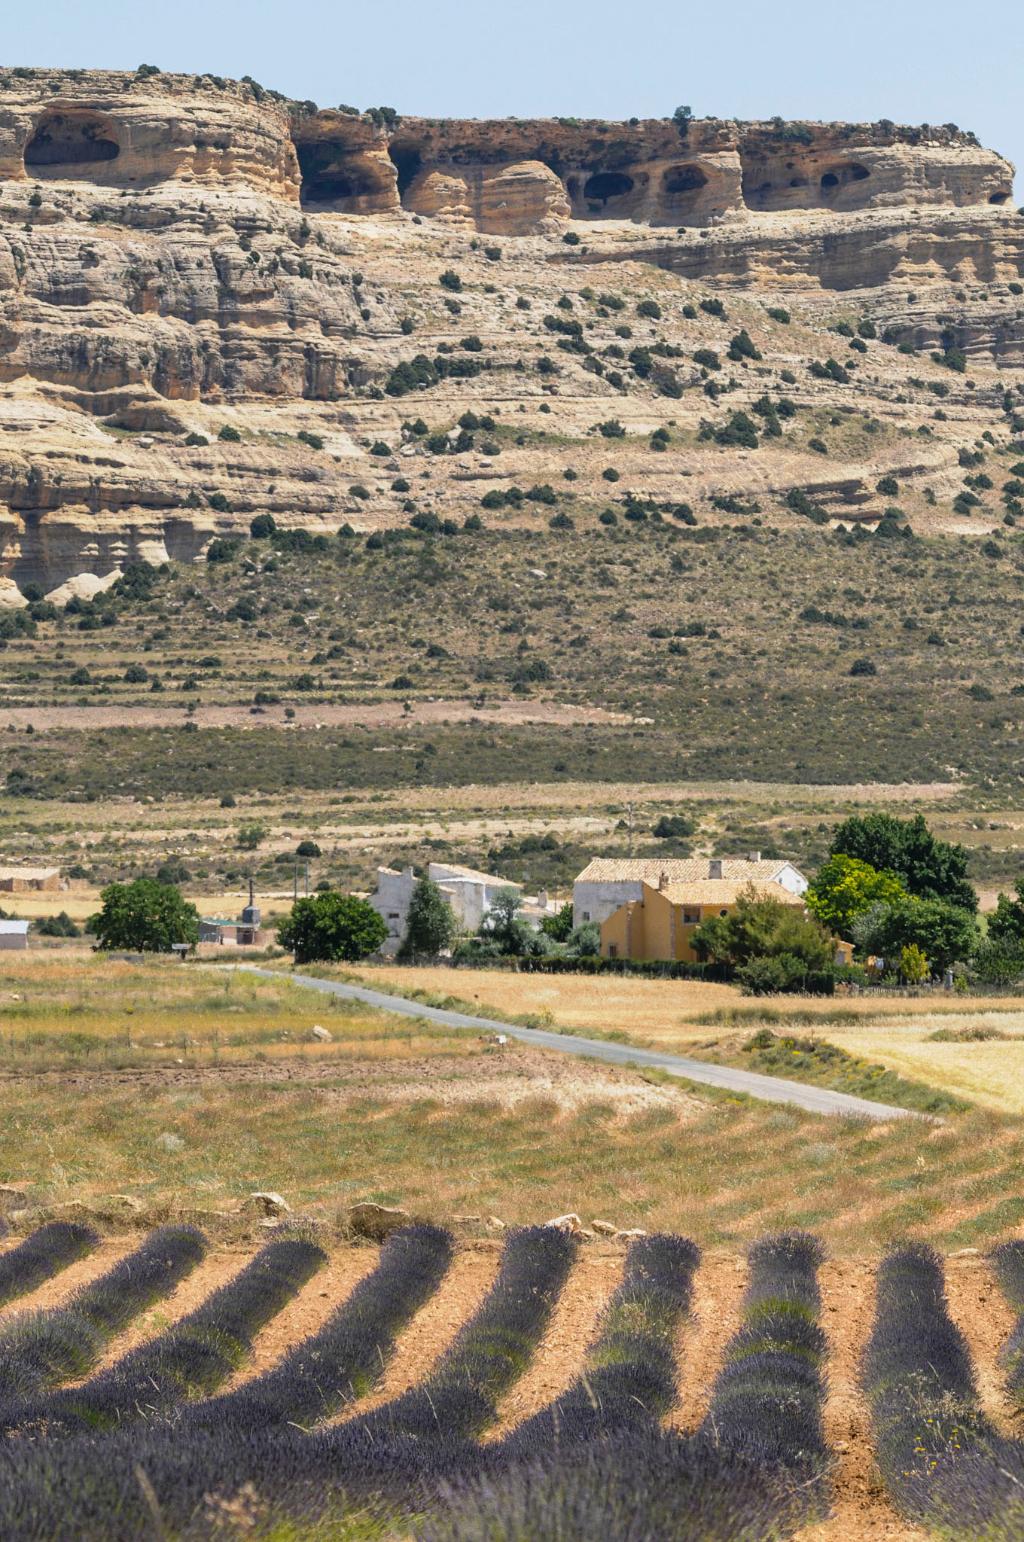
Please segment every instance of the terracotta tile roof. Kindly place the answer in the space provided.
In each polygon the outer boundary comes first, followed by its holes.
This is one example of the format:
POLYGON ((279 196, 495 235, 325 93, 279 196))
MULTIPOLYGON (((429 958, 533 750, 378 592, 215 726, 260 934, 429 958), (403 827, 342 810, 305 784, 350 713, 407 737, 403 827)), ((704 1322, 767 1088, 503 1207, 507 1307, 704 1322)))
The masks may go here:
MULTIPOLYGON (((670 883, 659 891, 657 884, 645 884, 645 888, 659 892, 674 905, 733 905, 739 896, 750 889, 751 881, 720 880, 703 878, 687 882, 670 883)), ((779 902, 804 908, 805 900, 775 883, 763 881, 755 886, 759 896, 769 897, 779 902)))
POLYGON ((702 881, 727 881, 742 885, 749 882, 773 882, 780 871, 789 864, 783 859, 719 858, 603 858, 593 858, 577 878, 577 882, 643 881, 657 886, 663 874, 672 883, 690 883, 702 881), (710 879, 711 860, 721 863, 721 880, 710 879))

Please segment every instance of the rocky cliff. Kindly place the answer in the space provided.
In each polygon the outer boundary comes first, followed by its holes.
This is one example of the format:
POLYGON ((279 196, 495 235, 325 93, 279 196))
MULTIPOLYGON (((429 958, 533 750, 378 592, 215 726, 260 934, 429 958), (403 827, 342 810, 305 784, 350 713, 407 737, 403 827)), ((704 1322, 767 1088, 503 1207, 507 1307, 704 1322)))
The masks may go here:
MULTIPOLYGON (((256 512, 311 529, 386 527, 409 517, 398 470, 417 476, 411 508, 461 520, 511 477, 550 482, 574 458, 582 511, 607 494, 595 424, 602 416, 642 435, 671 415, 679 447, 657 460, 658 487, 672 497, 749 495, 820 483, 869 489, 874 468, 844 462, 826 469, 787 427, 770 472, 743 449, 708 460, 704 430, 793 377, 789 391, 806 413, 848 413, 852 400, 921 439, 931 483, 921 519, 955 496, 959 449, 990 426, 1024 359, 1024 222, 1011 204, 1012 167, 957 128, 693 121, 426 121, 289 103, 249 81, 108 72, 0 70, 0 598, 19 603, 18 588, 106 581, 129 560, 194 559, 215 535, 246 528, 256 512), (447 431, 468 407, 505 426, 489 440, 431 455, 403 421, 447 431), (810 362, 841 351, 850 390, 806 371, 810 362), (741 321, 754 354, 730 348, 741 321)), ((650 486, 653 467, 636 466, 636 485, 650 486)), ((501 518, 531 518, 514 500, 501 518)))

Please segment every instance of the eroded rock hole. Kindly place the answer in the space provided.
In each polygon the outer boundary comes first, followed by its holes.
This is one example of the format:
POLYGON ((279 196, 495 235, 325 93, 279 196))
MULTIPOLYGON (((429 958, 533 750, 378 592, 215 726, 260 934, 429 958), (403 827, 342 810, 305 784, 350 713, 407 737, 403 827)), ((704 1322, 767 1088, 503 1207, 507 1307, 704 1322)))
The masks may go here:
POLYGON ((991 195, 989 201, 991 205, 1004 205, 1009 201, 1010 195, 1008 192, 1001 192, 991 195))
POLYGON ((618 172, 600 172, 589 177, 584 186, 583 195, 586 200, 597 203, 606 203, 611 199, 620 197, 632 191, 634 186, 633 178, 618 172))
POLYGON ((101 115, 90 113, 52 113, 48 114, 40 121, 26 147, 24 159, 26 167, 49 168, 64 166, 78 166, 114 160, 121 151, 113 126, 101 115))
POLYGON ((823 193, 828 194, 850 183, 859 182, 867 179, 870 174, 866 168, 856 163, 850 163, 831 168, 822 175, 820 185, 823 193))
POLYGON ((672 167, 666 172, 663 187, 665 194, 674 195, 697 191, 706 186, 709 179, 698 166, 691 166, 672 167))
POLYGON ((308 144, 296 144, 296 151, 302 176, 300 199, 303 204, 328 204, 344 202, 349 199, 372 196, 381 190, 381 179, 365 168, 357 165, 345 164, 336 146, 320 142, 308 144))
POLYGON ((417 148, 410 146, 397 146, 392 144, 389 150, 390 159, 395 166, 397 174, 397 188, 401 199, 421 169, 422 163, 422 154, 417 148))

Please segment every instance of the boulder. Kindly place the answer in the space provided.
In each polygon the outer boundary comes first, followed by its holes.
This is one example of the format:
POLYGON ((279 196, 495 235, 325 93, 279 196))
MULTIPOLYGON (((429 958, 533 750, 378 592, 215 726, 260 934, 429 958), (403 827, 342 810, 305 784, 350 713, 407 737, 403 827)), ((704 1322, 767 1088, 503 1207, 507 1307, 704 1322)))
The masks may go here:
POLYGON ((257 1211, 266 1217, 278 1217, 291 1213, 291 1207, 281 1195, 272 1191, 258 1191, 249 1195, 242 1208, 246 1211, 257 1211))
POLYGON ((0 1188, 0 1214, 27 1208, 28 1204, 28 1198, 26 1192, 16 1185, 2 1184, 0 1188))
POLYGON ((360 1202, 348 1208, 348 1219, 351 1230, 356 1235, 375 1241, 382 1241, 393 1232, 408 1224, 411 1219, 409 1212, 397 1207, 389 1207, 371 1202, 360 1202))
POLYGON ((561 1230, 571 1235, 580 1235, 584 1230, 580 1216, 575 1213, 567 1213, 550 1220, 543 1224, 548 1227, 561 1230))
POLYGON ((614 1224, 604 1220, 596 1219, 590 1222, 592 1231, 597 1234, 603 1236, 615 1236, 619 1230, 614 1224))
POLYGON ((330 1031, 317 1023, 310 1029, 310 1037, 317 1041, 325 1043, 333 1041, 333 1036, 330 1031))

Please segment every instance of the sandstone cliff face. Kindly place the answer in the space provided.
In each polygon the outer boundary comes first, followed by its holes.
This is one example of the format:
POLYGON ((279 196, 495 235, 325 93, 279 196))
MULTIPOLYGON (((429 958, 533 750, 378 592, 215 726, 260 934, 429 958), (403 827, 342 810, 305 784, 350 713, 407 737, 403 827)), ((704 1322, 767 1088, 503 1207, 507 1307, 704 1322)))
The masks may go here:
MULTIPOLYGON (((449 428, 467 406, 530 418, 555 433, 552 465, 527 463, 512 471, 522 484, 558 480, 570 453, 597 421, 635 411, 660 422, 656 377, 614 384, 634 343, 673 349, 674 413, 692 435, 709 407, 693 352, 704 344, 725 353, 730 331, 700 311, 696 330, 682 310, 713 285, 756 333, 766 304, 782 299, 801 309, 803 357, 840 346, 822 335, 839 305, 925 351, 924 365, 871 343, 879 403, 907 398, 906 376, 927 364, 927 350, 955 346, 969 356, 983 383, 954 393, 948 439, 936 438, 928 473, 954 489, 957 442, 980 433, 985 411, 1002 398, 997 372, 1024 364, 1024 223, 1006 203, 1012 169, 953 130, 901 131, 884 126, 401 121, 390 126, 344 112, 319 112, 276 101, 256 87, 206 78, 0 71, 0 605, 16 599, 11 580, 50 590, 83 579, 104 581, 129 561, 200 556, 214 535, 245 531, 254 513, 271 512, 282 524, 330 532, 346 521, 362 531, 404 521, 403 494, 394 491, 412 465, 420 507, 464 518, 516 453, 512 434, 500 462, 478 452, 425 461, 401 423, 449 428), (600 284, 620 295, 624 317, 604 311, 593 347, 560 353, 543 321, 565 290, 600 284), (434 387, 399 401, 384 390, 393 367, 421 353, 442 360, 481 360, 479 378, 453 372, 434 387), (640 295, 657 292, 665 315, 663 335, 632 315, 640 295), (468 276, 458 303, 437 283, 452 265, 468 276), (616 343, 616 319, 632 321, 632 340, 616 343)), ((736 462, 719 492, 762 490, 763 471, 736 462)), ((831 478, 851 507, 871 496, 856 466, 831 478)), ((734 405, 767 388, 756 372, 736 382, 734 405)), ((805 387, 809 404, 827 400, 830 387, 805 387)), ((790 486, 822 469, 795 464, 790 486)))
POLYGON ((81 180, 113 188, 142 188, 173 179, 194 183, 245 185, 291 199, 298 195, 299 173, 286 110, 270 101, 257 102, 248 87, 170 76, 141 77, 112 72, 35 71, 28 80, 7 69, 0 72, 0 178, 4 181, 81 180))

